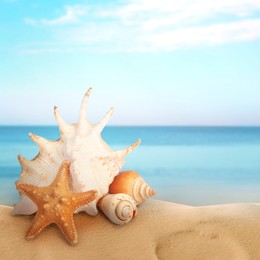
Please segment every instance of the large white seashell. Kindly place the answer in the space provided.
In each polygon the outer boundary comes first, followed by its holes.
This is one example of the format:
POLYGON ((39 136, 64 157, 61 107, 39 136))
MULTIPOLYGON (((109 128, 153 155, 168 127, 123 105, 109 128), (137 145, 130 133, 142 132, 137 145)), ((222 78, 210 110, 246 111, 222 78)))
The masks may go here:
POLYGON ((129 195, 121 193, 117 193, 119 194, 108 194, 103 197, 99 202, 98 205, 102 211, 112 222, 116 224, 121 225, 125 224, 131 221, 131 220, 136 214, 136 205, 134 201, 129 195))
MULTIPOLYGON (((70 167, 72 182, 72 190, 75 192, 81 192, 91 190, 98 190, 98 195, 96 200, 80 208, 77 212, 84 211, 91 215, 97 214, 97 209, 96 204, 99 199, 108 193, 109 186, 124 164, 124 157, 136 148, 140 143, 140 139, 128 148, 117 151, 112 150, 101 137, 101 132, 109 120, 114 110, 112 107, 100 122, 93 126, 87 119, 86 114, 86 107, 89 96, 92 90, 90 87, 83 99, 80 109, 78 120, 76 124, 67 124, 61 117, 57 107, 54 108, 54 114, 60 130, 61 138, 55 141, 51 141, 39 136, 30 133, 29 136, 38 146, 40 150, 39 154, 32 160, 28 160, 19 155, 18 158, 22 168, 20 179, 20 183, 26 183, 41 186, 47 186, 52 183, 61 164, 64 160, 68 160, 72 163, 70 167)), ((21 200, 14 208, 12 214, 31 214, 37 211, 35 204, 26 196, 22 196, 21 200)))
POLYGON ((123 171, 125 172, 121 172, 118 176, 116 176, 113 182, 110 186, 109 189, 109 193, 113 194, 120 193, 124 193, 129 195, 133 198, 137 205, 141 203, 146 199, 156 194, 156 193, 144 180, 139 174, 133 171, 123 171))

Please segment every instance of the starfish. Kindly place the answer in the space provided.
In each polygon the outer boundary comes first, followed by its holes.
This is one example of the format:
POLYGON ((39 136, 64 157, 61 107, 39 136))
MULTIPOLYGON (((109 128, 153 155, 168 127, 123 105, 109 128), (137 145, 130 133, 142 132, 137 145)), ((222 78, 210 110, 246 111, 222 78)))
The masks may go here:
POLYGON ((30 228, 25 237, 27 239, 35 238, 44 228, 53 223, 57 225, 71 245, 75 245, 77 242, 77 234, 73 218, 73 212, 80 207, 94 200, 97 196, 97 192, 94 190, 78 193, 74 193, 70 191, 69 187, 70 165, 70 161, 66 160, 61 164, 54 182, 50 186, 44 187, 39 187, 29 184, 20 183, 19 181, 16 182, 17 190, 21 193, 27 196, 35 203, 38 208, 38 210, 30 228))

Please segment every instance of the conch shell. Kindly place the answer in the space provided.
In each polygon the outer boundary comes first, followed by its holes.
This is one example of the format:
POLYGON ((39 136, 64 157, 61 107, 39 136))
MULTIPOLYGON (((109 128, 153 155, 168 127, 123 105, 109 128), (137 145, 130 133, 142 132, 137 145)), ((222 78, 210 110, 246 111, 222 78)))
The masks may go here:
POLYGON ((102 211, 111 221, 112 222, 119 225, 123 225, 131 221, 132 219, 136 214, 136 206, 135 202, 129 195, 121 193, 117 193, 119 194, 108 194, 103 197, 98 203, 98 205, 102 211))
MULTIPOLYGON (((39 154, 32 160, 28 160, 19 155, 17 156, 22 167, 22 170, 19 182, 30 184, 37 186, 48 186, 54 181, 57 172, 61 164, 65 159, 71 162, 70 170, 71 174, 71 190, 74 192, 84 192, 90 190, 96 190, 98 193, 96 200, 79 208, 76 212, 84 211, 91 215, 97 215, 97 201, 102 197, 108 193, 109 185, 113 182, 114 178, 118 174, 124 163, 125 156, 136 148, 140 143, 140 139, 129 147, 119 151, 115 151, 110 148, 101 137, 101 132, 109 120, 114 110, 112 107, 100 122, 94 125, 89 122, 86 116, 86 107, 89 96, 93 88, 89 88, 82 101, 79 114, 78 120, 76 124, 67 124, 61 117, 57 107, 54 107, 54 114, 59 127, 61 138, 55 141, 51 141, 39 136, 30 133, 29 136, 38 146, 40 150, 39 154)), ((36 205, 26 196, 22 195, 21 201, 14 207, 13 214, 31 214, 37 211, 36 205)))
POLYGON ((156 192, 150 188, 150 187, 139 174, 133 171, 123 171, 125 172, 121 172, 118 176, 116 176, 113 182, 109 187, 109 194, 124 193, 129 195, 133 198, 137 205, 138 205, 146 199, 156 194, 156 192))

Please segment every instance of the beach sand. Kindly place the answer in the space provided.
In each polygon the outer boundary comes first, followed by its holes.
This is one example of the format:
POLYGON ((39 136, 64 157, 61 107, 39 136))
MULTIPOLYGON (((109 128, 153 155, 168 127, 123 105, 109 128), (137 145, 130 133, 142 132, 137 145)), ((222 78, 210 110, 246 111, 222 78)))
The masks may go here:
POLYGON ((35 240, 25 241, 24 236, 34 216, 10 216, 11 207, 0 206, 0 221, 1 225, 0 236, 0 253, 1 259, 106 259, 190 259, 218 259, 222 260, 260 259, 260 205, 254 204, 236 204, 196 207, 187 206, 168 202, 153 200, 148 200, 139 206, 137 216, 129 223, 123 226, 118 226, 108 221, 104 215, 100 214, 94 217, 89 216, 84 213, 74 215, 75 224, 77 229, 79 242, 76 246, 69 246, 61 233, 55 225, 48 226, 35 240))

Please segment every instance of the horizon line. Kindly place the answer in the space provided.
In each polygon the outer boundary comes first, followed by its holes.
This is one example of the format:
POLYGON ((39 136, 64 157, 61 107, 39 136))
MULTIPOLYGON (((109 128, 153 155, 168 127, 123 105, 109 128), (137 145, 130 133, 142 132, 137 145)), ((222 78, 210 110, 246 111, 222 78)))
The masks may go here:
MULTIPOLYGON (((108 125, 105 127, 260 127, 260 124, 252 125, 206 125, 202 124, 204 125, 108 125)), ((58 125, 50 124, 0 124, 0 127, 58 127, 58 125)))

